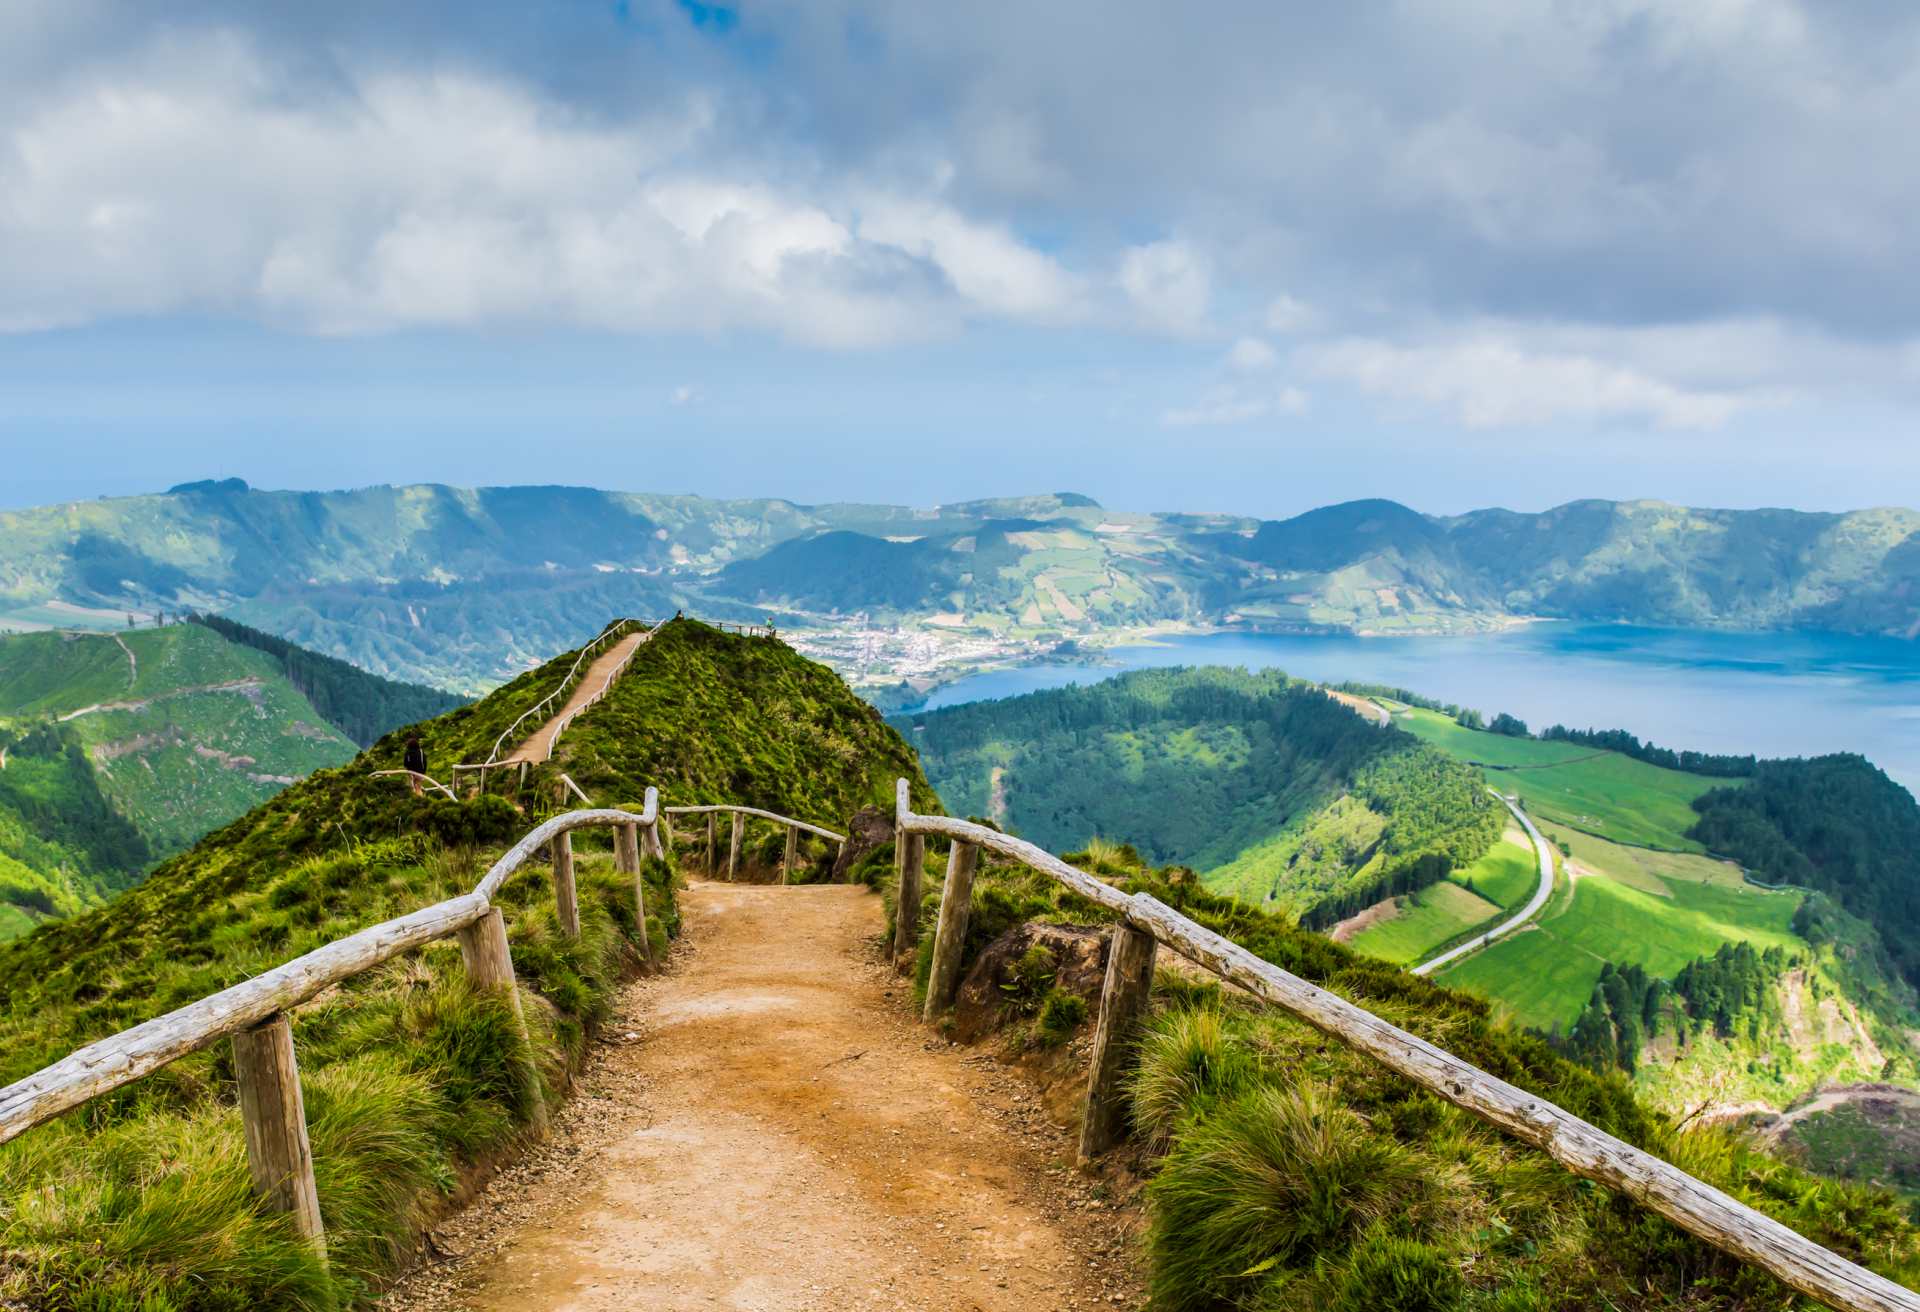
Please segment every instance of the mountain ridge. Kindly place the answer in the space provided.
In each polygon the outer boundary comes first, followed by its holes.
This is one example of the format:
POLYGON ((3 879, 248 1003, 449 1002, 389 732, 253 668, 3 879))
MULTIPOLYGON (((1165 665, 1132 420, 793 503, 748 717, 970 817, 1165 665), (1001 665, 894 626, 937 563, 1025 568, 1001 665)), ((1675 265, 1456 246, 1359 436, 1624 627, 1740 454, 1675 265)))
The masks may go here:
POLYGON ((1382 499, 1338 503, 1279 520, 1228 514, 1118 512, 1074 492, 924 506, 695 497, 562 486, 468 488, 427 484, 322 492, 262 492, 235 481, 179 485, 175 492, 0 512, 0 627, 118 626, 127 614, 210 610, 385 676, 477 693, 588 637, 581 614, 667 614, 688 606, 721 619, 782 614, 782 628, 827 631, 855 620, 872 629, 928 635, 951 649, 992 644, 1003 658, 1030 658, 1067 639, 1156 626, 1387 633, 1482 631, 1529 618, 1615 620, 1688 627, 1801 628, 1920 637, 1920 512, 1894 506, 1843 512, 1691 508, 1657 500, 1576 500, 1537 513, 1494 508, 1434 516, 1382 499))

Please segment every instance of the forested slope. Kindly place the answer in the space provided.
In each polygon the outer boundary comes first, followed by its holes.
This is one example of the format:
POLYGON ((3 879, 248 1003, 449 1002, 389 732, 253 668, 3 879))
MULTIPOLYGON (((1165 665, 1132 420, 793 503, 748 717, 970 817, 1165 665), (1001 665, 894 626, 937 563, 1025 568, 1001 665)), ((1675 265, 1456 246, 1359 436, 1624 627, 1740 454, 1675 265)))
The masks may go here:
POLYGON ((1181 863, 1205 871, 1210 885, 1262 904, 1275 903, 1318 925, 1387 894, 1432 882, 1483 854, 1499 835, 1505 815, 1472 769, 1394 729, 1379 729, 1315 688, 1274 672, 1189 669, 1135 672, 1093 685, 944 709, 903 719, 934 783, 951 809, 992 817, 1048 848, 1078 847, 1093 837, 1133 843, 1149 861, 1181 863))

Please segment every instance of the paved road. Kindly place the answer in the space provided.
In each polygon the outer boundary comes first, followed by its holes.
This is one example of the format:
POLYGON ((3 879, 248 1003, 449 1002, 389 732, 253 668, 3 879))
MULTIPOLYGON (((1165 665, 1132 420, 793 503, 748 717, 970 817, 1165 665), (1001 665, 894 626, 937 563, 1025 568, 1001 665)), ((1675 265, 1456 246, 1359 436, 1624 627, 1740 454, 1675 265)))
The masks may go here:
POLYGON ((1550 896, 1553 888, 1553 862, 1552 849, 1526 814, 1502 797, 1502 802, 1525 829, 1534 846, 1539 864, 1540 881, 1532 899, 1512 917, 1482 934, 1412 969, 1413 974, 1426 975, 1455 960, 1518 928, 1539 912, 1550 896))

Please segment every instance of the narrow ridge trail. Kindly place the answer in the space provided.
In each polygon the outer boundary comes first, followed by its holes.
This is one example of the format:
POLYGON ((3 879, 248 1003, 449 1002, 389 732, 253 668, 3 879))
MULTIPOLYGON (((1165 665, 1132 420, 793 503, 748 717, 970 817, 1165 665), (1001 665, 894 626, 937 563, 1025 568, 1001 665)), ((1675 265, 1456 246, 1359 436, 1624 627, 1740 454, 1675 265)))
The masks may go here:
POLYGON ((1074 1140, 1045 1117, 1027 1079, 918 1025, 903 999, 910 987, 880 957, 881 901, 862 887, 706 883, 682 894, 686 926, 669 972, 625 989, 609 1031, 543 1150, 495 1179, 477 1203, 433 1232, 441 1257, 387 1295, 383 1308, 609 1312, 613 1309, 736 1309, 742 1312, 905 1308, 973 1312, 1139 1307, 1123 1217, 1092 1199, 1072 1165, 1074 1140))
POLYGON ((582 707, 603 693, 617 675, 632 652, 653 635, 651 630, 641 629, 621 639, 595 659, 562 707, 498 764, 543 763, 551 757, 555 740, 569 719, 582 707))

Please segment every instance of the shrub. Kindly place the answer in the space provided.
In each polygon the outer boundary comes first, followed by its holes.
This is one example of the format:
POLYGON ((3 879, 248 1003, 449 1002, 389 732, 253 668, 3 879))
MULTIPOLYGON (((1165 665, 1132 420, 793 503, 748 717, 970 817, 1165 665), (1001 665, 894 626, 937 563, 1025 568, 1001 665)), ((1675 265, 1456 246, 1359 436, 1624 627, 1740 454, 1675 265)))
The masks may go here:
POLYGON ((1292 1089, 1260 1088, 1242 1094, 1186 1129, 1147 1190, 1151 1211, 1147 1242, 1152 1265, 1148 1282, 1155 1309, 1200 1312, 1251 1295, 1277 1269, 1335 1248, 1388 1215, 1417 1218, 1430 1191, 1429 1176, 1417 1154, 1370 1128, 1364 1119, 1310 1083, 1292 1089))
POLYGON ((1138 1063, 1131 1076, 1130 1091, 1134 1127, 1156 1151, 1164 1149, 1180 1119, 1205 1101, 1241 1091, 1257 1071, 1252 1055, 1230 1035, 1220 1013, 1211 1006, 1172 1010, 1153 1021, 1138 1042, 1138 1063))
POLYGON ((1427 1243, 1386 1233, 1377 1228, 1367 1234, 1355 1248, 1330 1312, 1450 1312, 1460 1305, 1466 1286, 1455 1264, 1445 1253, 1427 1243))
POLYGON ((1088 1013, 1087 1001, 1077 994, 1056 988, 1049 990, 1041 1005, 1036 1026, 1037 1037, 1047 1046, 1056 1046, 1067 1041, 1085 1020, 1088 1013))

